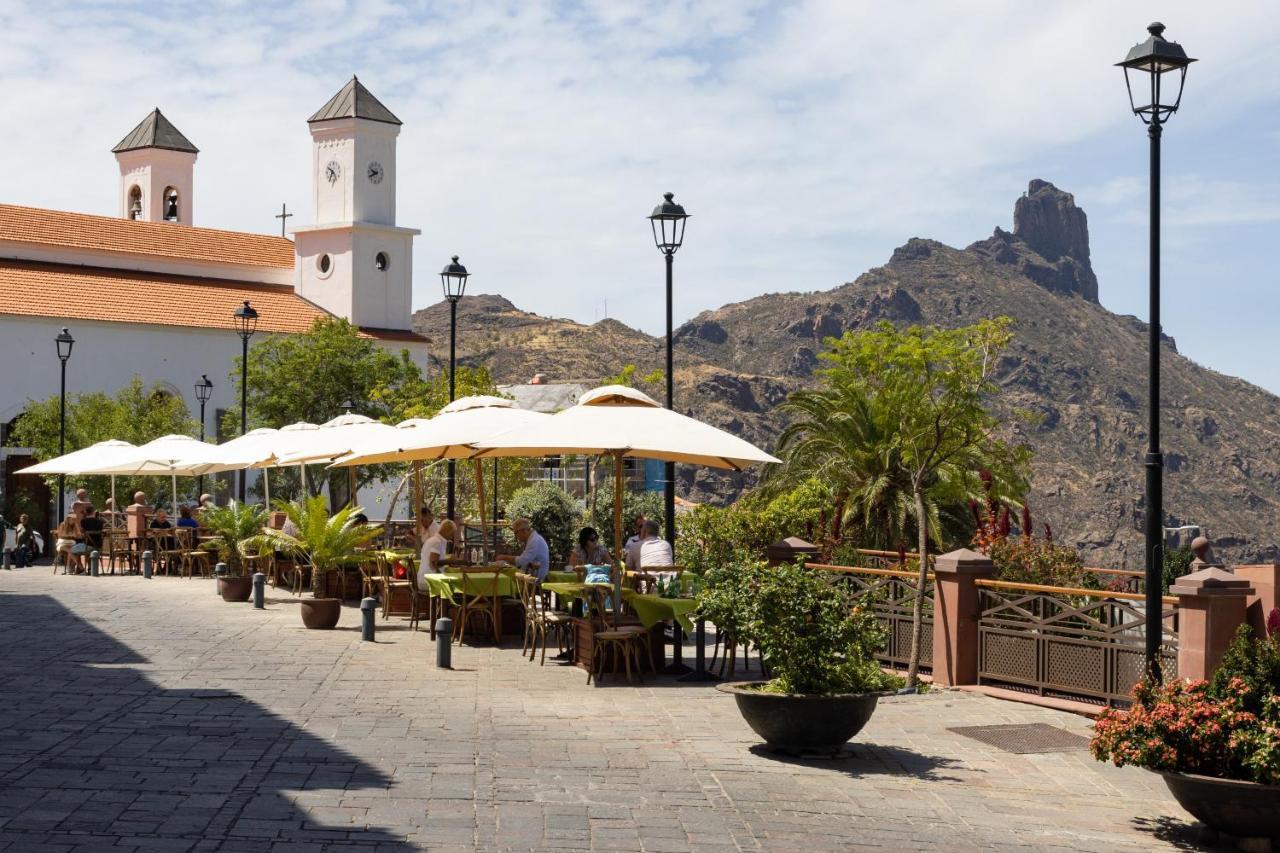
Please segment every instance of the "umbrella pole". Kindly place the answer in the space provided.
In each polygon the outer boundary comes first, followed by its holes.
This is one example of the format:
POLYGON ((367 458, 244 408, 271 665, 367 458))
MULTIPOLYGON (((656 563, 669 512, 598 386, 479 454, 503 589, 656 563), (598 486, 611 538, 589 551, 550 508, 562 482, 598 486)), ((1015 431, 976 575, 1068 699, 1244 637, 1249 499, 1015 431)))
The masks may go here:
POLYGON ((353 507, 357 506, 358 493, 358 489, 355 466, 348 466, 349 506, 353 507))
POLYGON ((420 551, 422 543, 419 528, 419 509, 423 504, 424 497, 422 488, 421 469, 421 462, 416 460, 413 464, 414 505, 410 508, 410 515, 416 552, 420 551))
POLYGON ((178 508, 176 484, 176 474, 171 474, 172 504, 171 511, 176 515, 178 512, 178 508))
POLYGON ((614 628, 618 627, 621 599, 622 580, 626 569, 626 559, 622 549, 622 543, 623 467, 622 453, 614 453, 614 533, 615 553, 618 558, 620 567, 615 582, 615 595, 613 603, 614 621, 614 628))
POLYGON ((300 463, 299 467, 301 480, 301 498, 304 502, 309 496, 307 490, 306 468, 304 463, 300 463))
POLYGON ((262 472, 264 491, 264 506, 269 509, 270 505, 269 474, 270 468, 263 468, 262 472))
POLYGON ((115 526, 118 519, 123 518, 119 512, 116 500, 116 475, 112 474, 110 478, 111 482, 111 493, 112 515, 112 525, 115 526))
POLYGON ((485 497, 483 463, 479 458, 474 460, 474 467, 477 491, 477 497, 479 509, 482 550, 483 551, 484 534, 486 527, 485 497))

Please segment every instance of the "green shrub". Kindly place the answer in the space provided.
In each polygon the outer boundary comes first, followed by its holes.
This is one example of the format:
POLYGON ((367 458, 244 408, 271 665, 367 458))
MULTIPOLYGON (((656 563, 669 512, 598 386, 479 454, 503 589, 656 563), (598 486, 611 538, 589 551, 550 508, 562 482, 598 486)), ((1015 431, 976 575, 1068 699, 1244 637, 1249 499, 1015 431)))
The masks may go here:
POLYGON ((1274 635, 1259 639, 1254 637, 1250 625, 1246 623, 1239 626, 1235 638, 1219 664, 1211 682, 1210 695, 1216 698, 1225 696, 1232 679, 1240 678, 1245 687, 1243 701, 1247 710, 1256 714, 1261 713, 1267 698, 1280 694, 1280 636, 1274 635))
POLYGON ((1168 595, 1170 585, 1179 578, 1189 573, 1191 564, 1195 558, 1194 552, 1188 546, 1165 550, 1163 564, 1162 594, 1168 595))
POLYGON ((1045 540, 1039 540, 1024 536, 1016 538, 1001 539, 991 544, 989 554, 997 570, 996 577, 1003 581, 1072 587, 1079 588, 1087 584, 1092 573, 1085 572, 1080 558, 1075 549, 1045 540))
POLYGON ((575 543, 583 512, 577 502, 558 485, 546 481, 533 484, 515 491, 505 507, 508 520, 524 517, 530 520, 534 529, 546 539, 553 560, 564 560, 575 543))
MULTIPOLYGON (((661 529, 665 530, 664 494, 660 491, 634 491, 623 488, 623 543, 633 532, 633 519, 640 514, 656 521, 661 529)), ((596 486, 595 519, 593 524, 600 536, 600 540, 611 553, 615 550, 614 527, 614 484, 611 476, 600 479, 596 486)), ((614 554, 615 559, 623 559, 620 555, 614 554)))
POLYGON ((698 574, 704 574, 714 567, 726 565, 743 551, 759 559, 767 546, 787 536, 809 536, 820 539, 818 527, 824 507, 829 508, 829 496, 820 484, 810 481, 767 502, 751 495, 725 507, 703 505, 678 517, 677 563, 698 574))

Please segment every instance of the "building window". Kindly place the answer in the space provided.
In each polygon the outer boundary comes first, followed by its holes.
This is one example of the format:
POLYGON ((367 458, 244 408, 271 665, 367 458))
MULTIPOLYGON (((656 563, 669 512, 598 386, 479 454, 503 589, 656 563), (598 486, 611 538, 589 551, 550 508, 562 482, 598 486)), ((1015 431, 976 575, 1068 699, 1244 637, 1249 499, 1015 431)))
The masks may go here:
POLYGON ((180 220, 179 211, 179 195, 177 190, 173 187, 167 187, 164 192, 164 214, 163 218, 167 221, 176 222, 180 220))
POLYGON ((317 269, 321 277, 326 277, 332 272, 333 262, 331 256, 326 253, 318 256, 316 263, 317 269))
POLYGON ((128 218, 131 220, 137 220, 142 218, 142 192, 139 186, 135 185, 129 190, 128 199, 128 218))
POLYGON ((389 267, 389 260, 388 255, 384 252, 378 252, 375 257, 375 266, 376 270, 386 272, 389 267))

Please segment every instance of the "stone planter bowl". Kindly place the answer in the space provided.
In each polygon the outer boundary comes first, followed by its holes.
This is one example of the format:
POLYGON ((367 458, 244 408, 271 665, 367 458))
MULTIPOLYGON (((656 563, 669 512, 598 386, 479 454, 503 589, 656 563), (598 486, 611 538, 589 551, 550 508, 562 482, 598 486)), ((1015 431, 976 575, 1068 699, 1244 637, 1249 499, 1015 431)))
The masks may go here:
POLYGON ((252 577, 247 576, 232 576, 218 578, 218 591, 225 602, 247 602, 252 595, 253 585, 252 577))
POLYGON ((716 689, 734 696, 740 712, 752 730, 762 738, 771 749, 794 755, 830 755, 839 753, 843 746, 865 726, 876 708, 879 695, 874 693, 826 695, 782 694, 763 692, 757 688, 766 682, 730 682, 718 685, 716 689))
POLYGON ((303 623, 306 628, 323 630, 335 628, 340 618, 342 601, 336 598, 317 598, 309 599, 303 598, 300 603, 300 609, 303 623))
POLYGON ((1269 786, 1247 781, 1223 779, 1190 774, 1160 772, 1169 790, 1183 808, 1206 825, 1222 833, 1240 838, 1267 838, 1280 841, 1280 786, 1269 786))

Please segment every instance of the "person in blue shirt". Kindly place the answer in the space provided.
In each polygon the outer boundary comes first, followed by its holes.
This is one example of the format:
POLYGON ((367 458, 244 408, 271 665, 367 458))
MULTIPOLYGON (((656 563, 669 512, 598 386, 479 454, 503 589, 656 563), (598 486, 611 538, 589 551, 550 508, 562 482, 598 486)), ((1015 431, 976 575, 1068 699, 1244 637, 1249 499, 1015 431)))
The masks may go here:
POLYGON ((177 522, 177 527, 196 528, 199 526, 198 522, 193 518, 190 507, 184 505, 179 508, 180 516, 177 522))
POLYGON ((516 518, 511 525, 516 539, 523 545, 523 552, 519 556, 499 555, 498 559, 504 562, 512 563, 528 574, 533 575, 541 582, 545 579, 550 567, 549 547, 545 539, 534 530, 528 518, 516 518))

